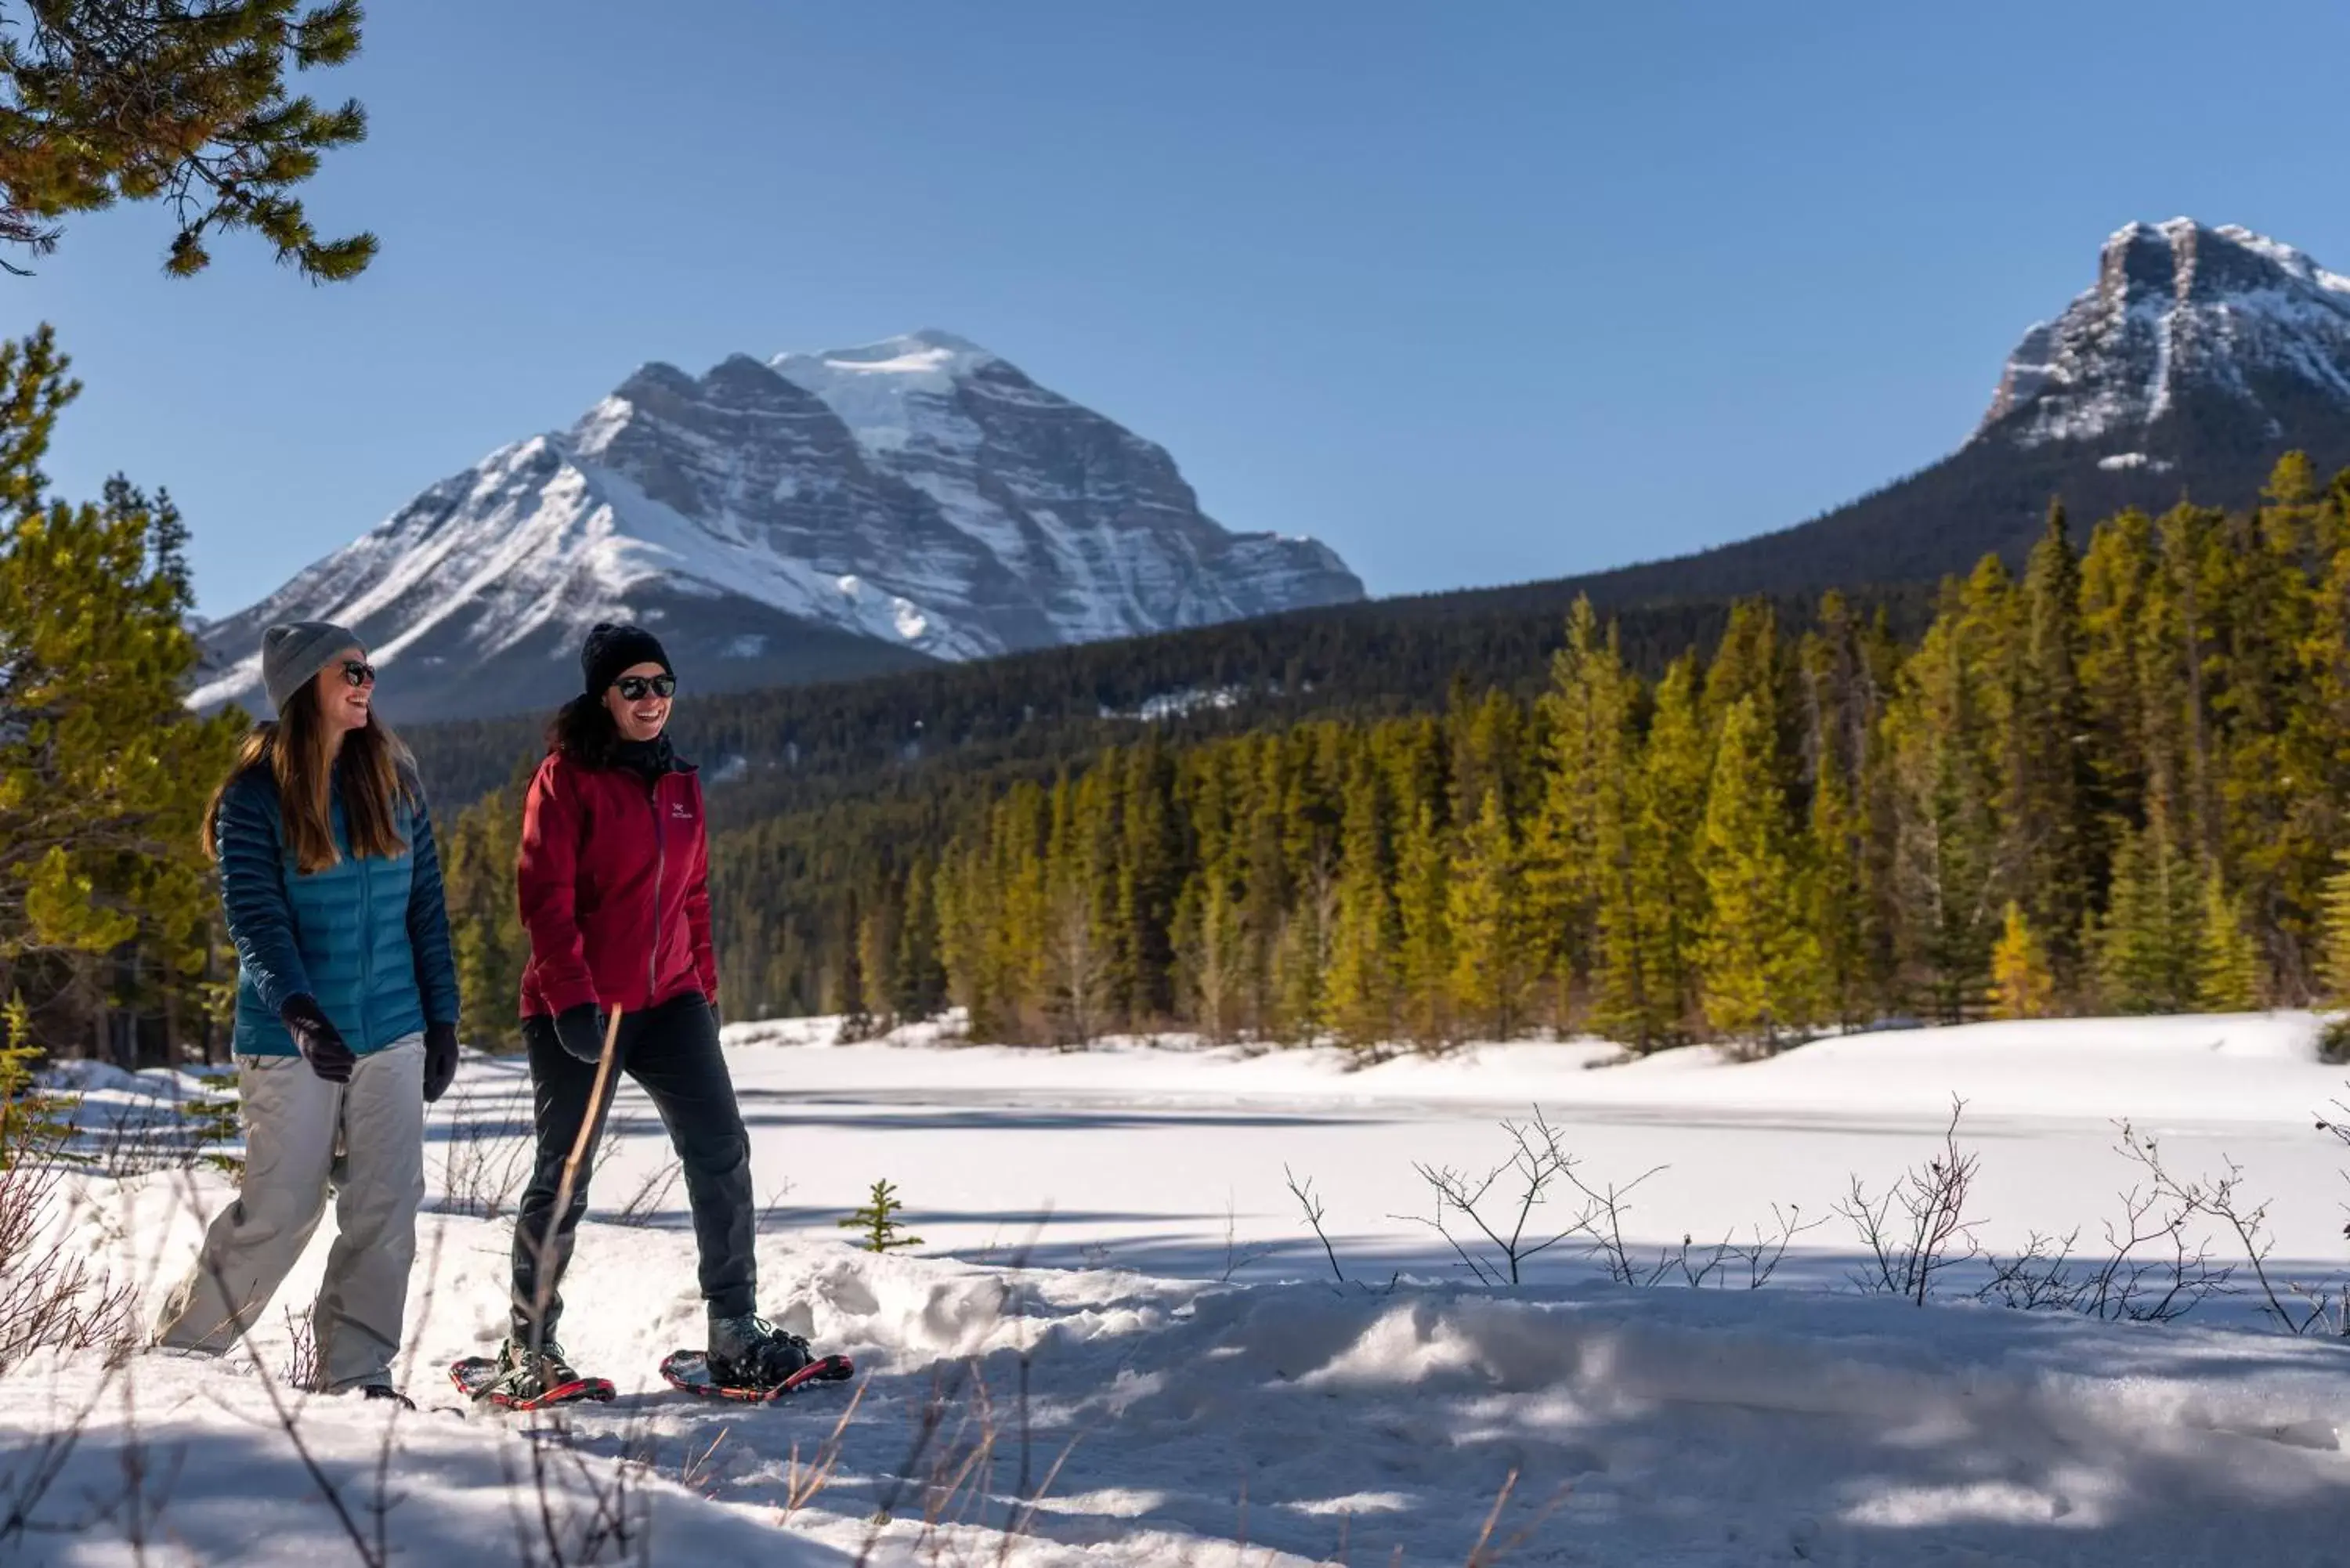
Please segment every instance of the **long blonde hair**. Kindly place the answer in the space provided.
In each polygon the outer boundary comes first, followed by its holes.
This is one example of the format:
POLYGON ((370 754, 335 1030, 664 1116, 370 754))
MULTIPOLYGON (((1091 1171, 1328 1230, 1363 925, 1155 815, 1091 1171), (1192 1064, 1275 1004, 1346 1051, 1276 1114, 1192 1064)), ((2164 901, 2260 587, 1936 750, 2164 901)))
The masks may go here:
MULTIPOLYGON (((203 847, 208 858, 218 861, 217 821, 222 801, 231 784, 253 767, 267 766, 278 788, 284 830, 300 872, 307 875, 331 867, 341 860, 332 832, 331 802, 337 760, 313 680, 288 705, 281 721, 259 722, 243 740, 236 761, 211 800, 203 819, 203 847)), ((343 735, 340 754, 346 826, 352 854, 359 858, 392 858, 408 850, 396 821, 396 801, 414 794, 411 756, 378 713, 371 712, 367 724, 343 735)))

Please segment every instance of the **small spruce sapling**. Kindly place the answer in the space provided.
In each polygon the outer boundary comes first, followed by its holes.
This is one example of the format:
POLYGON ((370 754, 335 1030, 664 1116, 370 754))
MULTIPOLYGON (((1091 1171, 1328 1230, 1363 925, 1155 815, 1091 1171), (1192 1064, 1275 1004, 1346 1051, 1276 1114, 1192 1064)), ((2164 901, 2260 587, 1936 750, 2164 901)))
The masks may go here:
POLYGON ((208 1094, 182 1100, 178 1106, 190 1144, 199 1162, 239 1180, 244 1172, 244 1158, 229 1150, 242 1137, 241 1103, 231 1092, 235 1081, 227 1074, 206 1074, 208 1094))
POLYGON ((22 1161, 68 1160, 65 1149, 78 1130, 68 1105, 63 1098, 40 1091, 35 1081, 35 1068, 42 1054, 41 1047, 33 1041, 29 1011, 18 993, 0 1006, 0 1170, 22 1161))
POLYGON ((905 1233, 898 1217, 903 1208, 891 1183, 879 1179, 872 1185, 868 1204, 837 1222, 839 1228, 858 1231, 863 1248, 879 1253, 925 1244, 920 1237, 905 1233))

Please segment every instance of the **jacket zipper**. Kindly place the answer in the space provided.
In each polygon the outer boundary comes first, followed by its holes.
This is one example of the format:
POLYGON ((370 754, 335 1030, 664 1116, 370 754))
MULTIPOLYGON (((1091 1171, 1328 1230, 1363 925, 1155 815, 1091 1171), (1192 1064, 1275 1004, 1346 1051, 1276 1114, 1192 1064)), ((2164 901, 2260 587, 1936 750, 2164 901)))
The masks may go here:
POLYGON ((653 887, 652 941, 649 949, 647 961, 648 979, 645 1006, 650 1008, 656 1002, 657 969, 660 942, 661 911, 661 887, 665 870, 665 833, 660 792, 660 779, 652 780, 650 797, 656 840, 656 872, 653 887))

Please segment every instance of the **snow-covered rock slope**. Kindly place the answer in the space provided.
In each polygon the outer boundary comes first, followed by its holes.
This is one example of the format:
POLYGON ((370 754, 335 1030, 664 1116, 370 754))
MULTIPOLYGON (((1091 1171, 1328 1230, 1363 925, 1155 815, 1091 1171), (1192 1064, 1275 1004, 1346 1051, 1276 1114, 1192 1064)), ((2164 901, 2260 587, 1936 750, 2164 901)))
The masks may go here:
POLYGON ((704 690, 852 675, 1081 640, 1135 635, 1361 597, 1361 585, 1330 549, 1311 540, 1229 532, 1208 518, 1164 449, 1036 383, 1009 362, 949 334, 926 331, 857 349, 729 359, 698 379, 662 363, 644 367, 566 431, 517 441, 428 489, 373 532, 307 569, 264 601, 205 628, 211 667, 198 705, 258 701, 258 633, 274 620, 317 617, 353 625, 388 670, 381 700, 394 715, 485 713, 544 702, 567 691, 577 636, 598 618, 634 618, 654 626, 704 690))
MULTIPOLYGON (((2309 415, 2311 403, 2350 420, 2350 278, 2324 268, 2300 251, 2237 225, 2212 226, 2180 217, 2158 224, 2133 223, 2110 236, 2102 248, 2096 282, 2054 321, 2034 324, 2011 355, 1977 439, 1999 439, 2026 447, 2056 441, 2095 442, 2138 432, 2180 412, 2186 398, 2198 392, 2234 407, 2244 420, 2272 436, 2309 415)), ((2105 459, 2113 469, 2159 461, 2143 453, 2119 452, 2105 459)))

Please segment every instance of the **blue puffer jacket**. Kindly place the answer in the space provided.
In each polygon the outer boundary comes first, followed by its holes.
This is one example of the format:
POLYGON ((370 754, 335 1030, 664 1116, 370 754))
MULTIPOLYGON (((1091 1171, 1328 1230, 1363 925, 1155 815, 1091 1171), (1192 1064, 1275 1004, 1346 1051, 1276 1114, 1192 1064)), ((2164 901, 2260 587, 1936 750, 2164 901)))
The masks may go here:
POLYGON ((234 1048, 239 1054, 291 1055, 298 1052, 278 1014, 289 997, 311 994, 356 1054, 376 1052, 435 1023, 455 1023, 459 999, 437 847, 421 791, 399 802, 394 817, 410 851, 394 858, 351 859, 340 793, 332 801, 332 829, 343 857, 334 867, 307 876, 297 871, 285 836, 277 785, 266 767, 253 767, 234 780, 223 796, 216 825, 224 906, 240 965, 234 1048))

